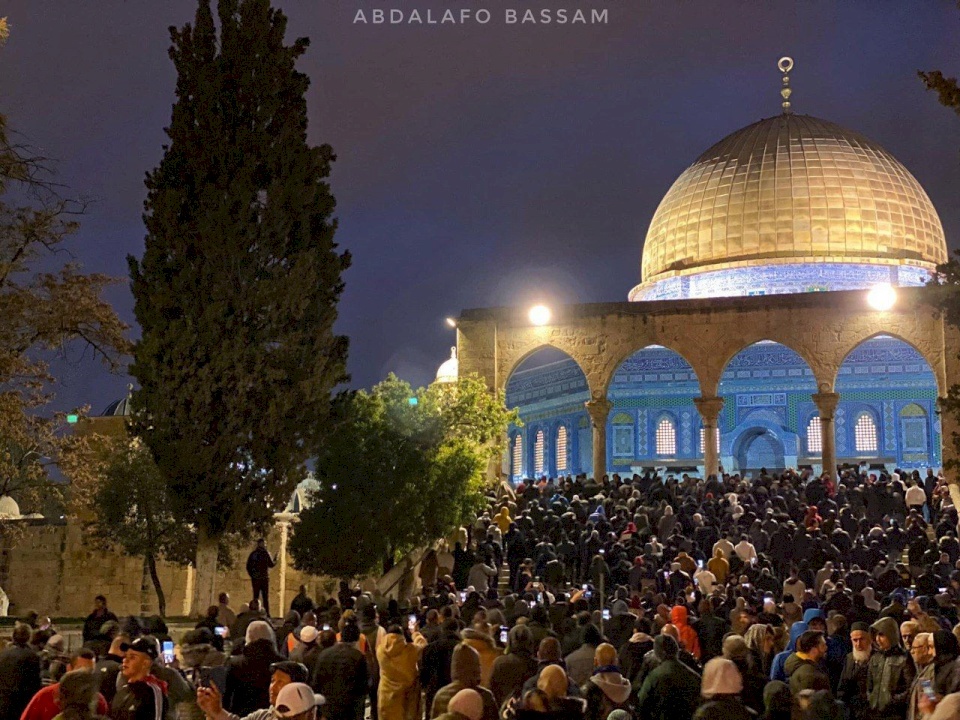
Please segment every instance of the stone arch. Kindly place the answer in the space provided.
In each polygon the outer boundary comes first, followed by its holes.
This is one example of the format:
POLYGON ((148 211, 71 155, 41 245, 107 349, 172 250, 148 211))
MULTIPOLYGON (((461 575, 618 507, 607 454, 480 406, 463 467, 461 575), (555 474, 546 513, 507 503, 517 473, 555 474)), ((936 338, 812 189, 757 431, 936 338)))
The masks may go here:
POLYGON ((942 459, 942 435, 939 416, 936 411, 940 387, 940 379, 928 356, 900 333, 880 332, 870 334, 847 351, 838 367, 834 387, 839 397, 835 423, 837 455, 840 460, 876 462, 890 466, 911 467, 939 466, 942 459), (876 448, 858 447, 857 421, 864 412, 870 414, 876 439, 876 448), (903 417, 903 409, 912 407, 919 408, 923 414, 903 417))
POLYGON ((721 460, 725 468, 738 471, 757 470, 750 465, 742 466, 748 456, 753 460, 756 449, 767 445, 778 448, 777 462, 785 462, 787 467, 796 467, 805 448, 800 447, 799 438, 806 434, 806 424, 815 409, 811 395, 817 391, 817 377, 809 362, 795 347, 773 340, 764 339, 743 347, 729 358, 723 368, 717 388, 719 396, 725 400, 719 421, 721 444, 721 460))
POLYGON ((693 364, 687 356, 688 352, 680 343, 658 340, 657 342, 649 341, 628 345, 628 350, 621 352, 612 358, 612 361, 608 363, 609 369, 602 382, 602 396, 608 396, 616 374, 625 363, 635 356, 649 349, 664 349, 676 355, 687 364, 699 384, 700 380, 698 374, 693 364))
POLYGON ((522 344, 510 342, 501 342, 499 356, 497 360, 497 387, 505 392, 512 377, 522 365, 535 355, 543 351, 555 351, 564 354, 573 361, 588 380, 588 385, 590 379, 585 370, 585 364, 577 352, 576 347, 569 343, 535 337, 529 340, 524 337, 522 344))
POLYGON ((723 375, 733 360, 742 353, 752 347, 766 342, 775 343, 792 351, 802 359, 806 365, 812 372, 815 379, 815 386, 819 387, 828 374, 807 350, 793 337, 782 338, 778 333, 763 333, 753 337, 741 334, 733 341, 725 344, 719 343, 711 365, 715 372, 705 372, 700 379, 704 397, 719 395, 723 375))
MULTIPOLYGON (((580 441, 579 420, 587 415, 584 404, 590 397, 588 380, 579 362, 568 353, 552 344, 542 344, 521 355, 504 381, 504 391, 507 407, 518 409, 523 426, 518 429, 510 427, 510 437, 520 433, 523 438, 523 460, 521 464, 526 474, 532 477, 536 469, 536 459, 542 451, 543 463, 542 473, 553 477, 557 471, 557 428, 562 424, 567 429, 566 465, 562 472, 581 471, 584 466, 582 455, 589 455, 589 447, 584 454, 580 441), (543 432, 543 447, 537 445, 537 432, 543 432)), ((512 469, 509 475, 515 480, 519 479, 512 469)))
POLYGON ((833 375, 830 390, 835 389, 843 365, 852 354, 866 343, 876 339, 891 338, 907 345, 917 352, 924 361, 932 373, 937 386, 938 393, 944 394, 943 380, 938 371, 939 363, 937 362, 939 353, 931 353, 918 346, 918 344, 907 337, 902 333, 883 330, 879 330, 862 336, 853 343, 842 349, 842 355, 836 365, 833 375))

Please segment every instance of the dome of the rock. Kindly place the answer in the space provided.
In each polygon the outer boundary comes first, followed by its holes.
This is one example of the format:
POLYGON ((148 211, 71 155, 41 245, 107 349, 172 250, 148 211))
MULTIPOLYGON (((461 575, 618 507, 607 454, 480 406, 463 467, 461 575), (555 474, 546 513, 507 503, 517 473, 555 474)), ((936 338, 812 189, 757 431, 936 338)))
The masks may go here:
POLYGON ((643 246, 642 283, 631 291, 630 300, 644 300, 788 293, 866 288, 881 282, 899 286, 924 284, 935 265, 948 259, 941 220, 925 191, 911 173, 884 148, 860 134, 811 116, 784 113, 737 130, 706 151, 678 178, 662 200, 652 220, 643 246))

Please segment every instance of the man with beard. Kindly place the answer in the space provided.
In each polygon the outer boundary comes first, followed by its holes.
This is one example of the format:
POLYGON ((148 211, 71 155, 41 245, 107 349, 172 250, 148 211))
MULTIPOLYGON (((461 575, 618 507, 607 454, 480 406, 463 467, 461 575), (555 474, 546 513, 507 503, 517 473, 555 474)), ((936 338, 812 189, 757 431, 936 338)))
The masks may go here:
POLYGON ((872 640, 869 627, 865 622, 855 622, 852 626, 850 637, 853 649, 846 657, 837 690, 837 696, 850 710, 850 720, 866 720, 869 705, 867 695, 867 682, 869 662, 872 652, 872 640))

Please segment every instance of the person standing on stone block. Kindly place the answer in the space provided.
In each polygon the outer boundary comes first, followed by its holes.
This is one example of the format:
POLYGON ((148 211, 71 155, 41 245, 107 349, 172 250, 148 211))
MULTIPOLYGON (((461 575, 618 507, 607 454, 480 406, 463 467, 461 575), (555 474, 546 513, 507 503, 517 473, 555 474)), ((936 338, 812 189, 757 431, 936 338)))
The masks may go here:
POLYGON ((267 550, 265 540, 262 538, 257 541, 256 547, 248 557, 246 568, 251 580, 253 601, 257 601, 262 595, 262 605, 267 617, 270 617, 269 606, 269 570, 275 566, 275 560, 267 550))

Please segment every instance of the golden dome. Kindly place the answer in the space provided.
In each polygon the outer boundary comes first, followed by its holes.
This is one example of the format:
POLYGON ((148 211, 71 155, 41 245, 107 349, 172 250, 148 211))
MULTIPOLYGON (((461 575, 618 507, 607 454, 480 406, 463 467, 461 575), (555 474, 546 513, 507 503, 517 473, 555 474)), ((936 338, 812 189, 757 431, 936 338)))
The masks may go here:
POLYGON ((631 291, 631 299, 644 299, 653 283, 667 279, 732 268, 827 263, 843 263, 861 266, 911 266, 913 271, 931 269, 948 258, 941 221, 927 194, 910 172, 887 151, 863 136, 826 121, 805 115, 783 114, 750 125, 717 142, 680 175, 661 202, 651 222, 643 248, 642 269, 643 284, 631 291))

